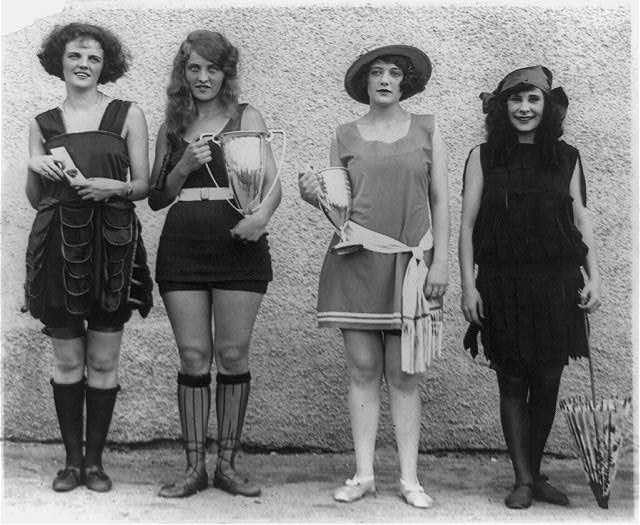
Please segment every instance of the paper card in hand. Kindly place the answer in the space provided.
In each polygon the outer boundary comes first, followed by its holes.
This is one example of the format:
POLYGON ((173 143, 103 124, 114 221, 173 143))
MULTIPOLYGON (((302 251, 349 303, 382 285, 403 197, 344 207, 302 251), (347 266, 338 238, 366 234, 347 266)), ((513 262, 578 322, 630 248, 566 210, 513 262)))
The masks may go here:
POLYGON ((57 147, 50 150, 55 162, 58 164, 63 171, 68 181, 72 184, 80 182, 86 182, 86 179, 80 170, 78 169, 65 147, 61 146, 62 147, 57 147))

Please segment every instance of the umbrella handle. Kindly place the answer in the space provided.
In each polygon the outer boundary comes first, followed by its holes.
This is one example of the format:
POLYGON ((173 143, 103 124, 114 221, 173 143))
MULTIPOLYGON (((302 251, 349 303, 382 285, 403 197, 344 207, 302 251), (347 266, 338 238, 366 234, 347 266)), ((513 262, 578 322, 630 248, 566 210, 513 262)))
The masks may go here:
POLYGON ((594 378, 592 360, 591 354, 590 335, 590 328, 588 316, 585 312, 584 316, 587 347, 587 353, 589 368, 591 389, 593 405, 595 410, 596 402, 596 398, 594 378))

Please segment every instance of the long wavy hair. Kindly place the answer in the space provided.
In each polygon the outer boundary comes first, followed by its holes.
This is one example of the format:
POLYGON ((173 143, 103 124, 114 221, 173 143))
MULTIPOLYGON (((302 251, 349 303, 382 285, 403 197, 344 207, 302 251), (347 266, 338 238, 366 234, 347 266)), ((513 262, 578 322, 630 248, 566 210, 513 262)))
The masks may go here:
MULTIPOLYGON (((519 85, 516 89, 507 91, 496 96, 489 101, 488 112, 485 120, 486 138, 491 156, 492 162, 502 164, 507 162, 518 146, 518 135, 516 130, 510 122, 507 107, 507 98, 515 92, 531 89, 534 86, 519 85)), ((558 140, 563 134, 562 122, 563 123, 562 111, 547 94, 543 92, 544 98, 544 105, 543 114, 539 125, 536 130, 534 142, 541 147, 542 159, 545 164, 553 164, 557 162, 557 157, 556 153, 558 140)))
POLYGON ((239 87, 238 71, 239 51, 222 34, 206 30, 198 30, 191 32, 182 43, 174 59, 170 81, 166 91, 168 98, 166 109, 167 134, 171 143, 178 141, 182 138, 188 125, 194 121, 197 116, 197 109, 185 76, 186 65, 191 53, 194 51, 207 60, 213 63, 218 69, 224 73, 224 79, 217 97, 224 106, 227 116, 232 117, 235 113, 238 105, 239 87))

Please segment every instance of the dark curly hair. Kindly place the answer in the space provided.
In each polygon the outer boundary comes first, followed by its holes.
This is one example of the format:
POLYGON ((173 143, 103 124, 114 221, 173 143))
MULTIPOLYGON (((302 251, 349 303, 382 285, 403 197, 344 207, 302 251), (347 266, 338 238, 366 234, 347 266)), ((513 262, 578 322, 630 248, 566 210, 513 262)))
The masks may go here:
POLYGON ((224 79, 218 95, 229 117, 234 115, 238 105, 239 87, 238 71, 239 51, 221 33, 205 30, 192 31, 182 43, 174 59, 170 81, 166 91, 168 98, 166 110, 167 135, 172 145, 180 140, 189 124, 194 121, 197 115, 197 109, 185 76, 186 65, 192 51, 196 52, 202 57, 216 65, 218 69, 224 73, 224 79))
POLYGON ((116 81, 125 74, 129 66, 130 54, 114 33, 102 27, 85 23, 74 22, 63 26, 57 25, 44 39, 40 50, 37 55, 40 62, 46 72, 63 80, 62 59, 67 43, 78 38, 86 38, 96 40, 103 49, 104 57, 103 68, 98 83, 103 84, 116 81))
POLYGON ((403 100, 409 96, 420 92, 424 90, 426 85, 427 79, 425 76, 420 74, 408 57, 400 55, 383 55, 376 58, 367 64, 361 67, 355 76, 353 81, 354 91, 358 93, 362 92, 366 98, 366 103, 370 103, 367 89, 369 72, 373 63, 379 60, 388 64, 394 64, 402 70, 403 78, 400 84, 401 95, 400 100, 403 100))
MULTIPOLYGON (((487 142, 493 163, 506 163, 518 145, 518 134, 509 119, 507 108, 507 101, 510 95, 516 92, 531 89, 535 86, 519 85, 514 89, 506 91, 492 98, 489 102, 487 115, 485 121, 485 127, 487 135, 487 142)), ((542 118, 535 134, 535 143, 541 147, 542 156, 544 164, 552 164, 557 162, 556 152, 558 140, 563 135, 563 116, 562 111, 547 94, 543 92, 544 100, 544 106, 542 118)))

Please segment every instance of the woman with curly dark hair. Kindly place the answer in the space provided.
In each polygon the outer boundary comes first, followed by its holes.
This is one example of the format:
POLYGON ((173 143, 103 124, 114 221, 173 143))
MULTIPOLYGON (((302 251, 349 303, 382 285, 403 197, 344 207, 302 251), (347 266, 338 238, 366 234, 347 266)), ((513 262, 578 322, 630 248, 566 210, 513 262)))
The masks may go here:
POLYGON ((129 58, 118 38, 103 27, 80 23, 55 27, 45 39, 38 56, 45 71, 65 81, 66 97, 59 106, 37 115, 30 127, 30 155, 26 191, 30 203, 37 211, 27 250, 26 309, 45 324, 44 332, 50 336, 54 351, 53 394, 66 454, 66 465, 53 482, 54 491, 69 491, 84 483, 91 490, 104 492, 111 490, 112 482, 103 469, 102 455, 118 391, 118 364, 124 325, 135 308, 145 317, 152 304, 152 283, 133 202, 147 196, 149 170, 146 120, 140 108, 130 102, 112 98, 97 89, 100 84, 116 81, 127 71, 129 58), (86 451, 82 448, 85 396, 86 400, 86 451))
POLYGON ((239 446, 250 389, 249 348, 254 322, 272 274, 266 227, 281 200, 281 189, 276 177, 275 162, 268 146, 262 206, 244 217, 229 202, 233 197, 220 147, 201 135, 246 130, 267 131, 260 111, 247 104, 239 104, 238 51, 221 33, 199 30, 191 33, 181 45, 175 58, 167 94, 166 120, 158 132, 149 203, 155 211, 174 203, 167 214, 158 249, 156 278, 176 340, 181 364, 177 377, 177 398, 187 459, 186 473, 179 479, 160 488, 161 497, 185 497, 207 488, 206 440, 211 398, 211 364, 214 357, 217 365, 216 405, 218 429, 218 451, 213 485, 232 494, 258 497, 261 488, 236 472, 235 459, 239 446))
POLYGON ((600 278, 592 223, 586 208, 586 185, 579 151, 559 138, 569 101, 561 87, 552 89, 552 73, 545 67, 535 66, 515 70, 507 75, 492 94, 482 93, 488 141, 470 151, 465 168, 459 250, 462 290, 461 306, 465 317, 471 324, 463 342, 475 357, 478 351, 475 337, 480 330, 485 355, 496 372, 500 398, 500 420, 515 474, 515 485, 504 501, 508 508, 528 508, 533 499, 560 505, 568 505, 568 497, 549 483, 540 470, 545 445, 554 420, 561 376, 568 359, 587 355, 586 313, 594 312, 600 305, 600 278), (587 275, 586 284, 580 267, 587 275))
MULTIPOLYGON (((439 354, 442 330, 442 299, 448 283, 447 250, 449 231, 446 149, 433 115, 410 114, 403 109, 399 102, 423 91, 431 73, 431 63, 426 54, 413 46, 389 45, 363 53, 348 69, 344 81, 346 91, 353 99, 368 106, 368 112, 357 120, 338 127, 330 149, 330 166, 346 168, 351 189, 352 209, 350 218, 331 242, 320 275, 318 298, 318 321, 320 327, 339 328, 342 332, 350 378, 348 400, 356 462, 356 474, 335 490, 333 499, 343 502, 353 502, 375 491, 374 466, 375 445, 379 415, 381 380, 385 378, 389 391, 392 416, 400 464, 400 493, 408 504, 422 509, 434 503, 418 481, 417 466, 421 421, 421 400, 420 383, 432 357, 439 354), (349 251, 361 245, 361 250, 346 254, 336 246, 341 239, 349 251)), ((317 173, 309 171, 300 174, 299 185, 302 198, 317 207, 321 193, 317 173)))

